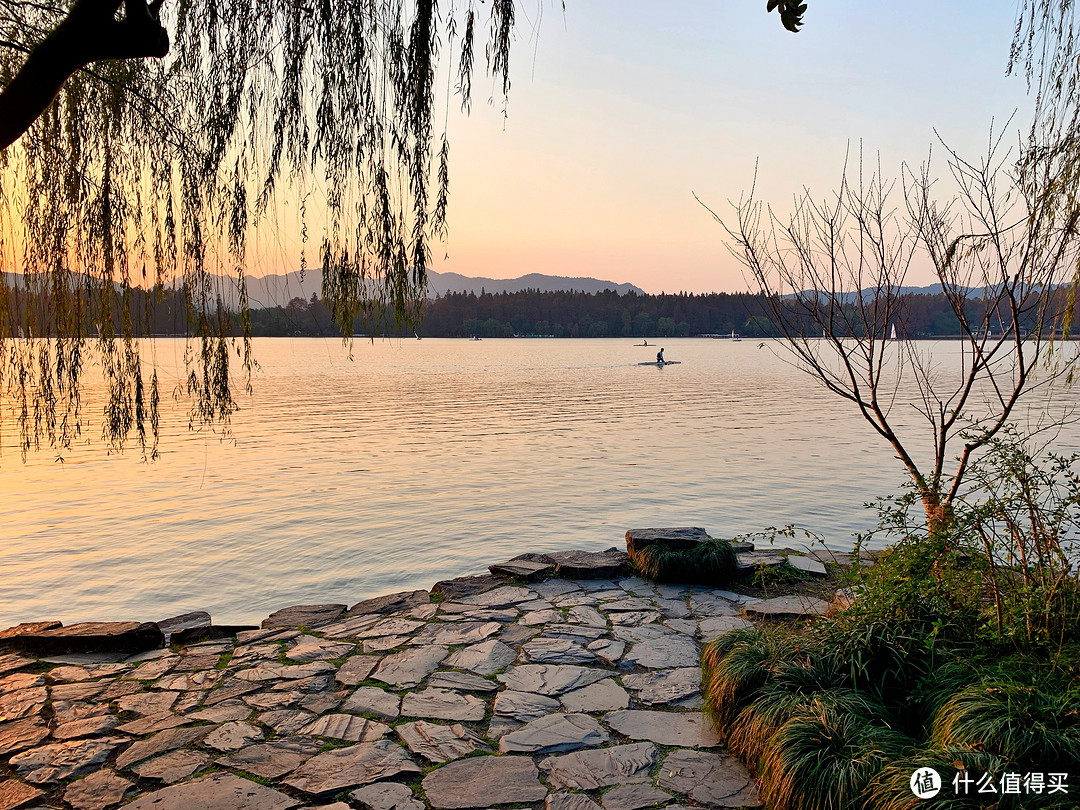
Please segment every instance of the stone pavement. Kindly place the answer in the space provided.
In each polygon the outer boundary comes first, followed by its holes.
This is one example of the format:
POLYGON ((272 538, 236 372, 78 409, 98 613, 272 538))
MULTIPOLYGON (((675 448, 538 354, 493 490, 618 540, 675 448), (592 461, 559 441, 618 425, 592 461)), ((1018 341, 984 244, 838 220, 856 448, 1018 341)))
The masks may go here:
POLYGON ((725 752, 701 711, 699 652, 704 641, 748 623, 741 615, 750 598, 707 588, 657 585, 638 578, 575 580, 555 578, 529 584, 509 584, 492 576, 449 582, 442 602, 421 590, 364 601, 347 612, 344 605, 304 606, 277 612, 258 628, 226 638, 129 655, 74 654, 39 660, 8 652, 0 660, 0 810, 37 807, 101 810, 121 805, 132 810, 281 810, 314 807, 384 810, 483 808, 506 805, 554 810, 636 810, 657 807, 759 808, 755 782, 741 764, 725 752))

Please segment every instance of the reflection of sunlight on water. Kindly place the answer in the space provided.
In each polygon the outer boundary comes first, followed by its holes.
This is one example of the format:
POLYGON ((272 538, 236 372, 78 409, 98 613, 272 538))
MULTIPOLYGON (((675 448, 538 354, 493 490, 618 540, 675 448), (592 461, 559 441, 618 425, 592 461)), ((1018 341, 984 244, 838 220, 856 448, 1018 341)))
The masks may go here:
MULTIPOLYGON (((209 609, 218 621, 252 621, 292 603, 347 602, 402 588, 429 587, 436 579, 481 571, 488 564, 525 551, 620 546, 625 529, 645 525, 701 525, 722 536, 793 523, 817 531, 836 547, 848 546, 852 532, 869 528, 874 516, 860 505, 904 480, 892 453, 848 405, 813 385, 807 377, 752 341, 670 340, 666 355, 683 363, 669 368, 636 367, 641 351, 631 340, 489 340, 478 342, 427 339, 423 341, 356 342, 351 362, 337 340, 257 340, 259 371, 252 399, 242 395, 231 438, 186 431, 186 409, 163 395, 167 413, 159 462, 143 465, 136 452, 108 457, 97 446, 74 448, 62 466, 43 454, 21 465, 11 447, 0 458, 0 490, 5 494, 2 620, 158 618, 192 609, 209 609)), ((183 360, 178 341, 158 340, 155 350, 163 363, 183 360)), ((921 435, 917 415, 896 407, 905 430, 921 435)), ((1055 446, 1079 446, 1080 429, 1070 425, 1055 446)), ((1076 397, 1068 390, 1057 395, 1070 405, 1076 397)))

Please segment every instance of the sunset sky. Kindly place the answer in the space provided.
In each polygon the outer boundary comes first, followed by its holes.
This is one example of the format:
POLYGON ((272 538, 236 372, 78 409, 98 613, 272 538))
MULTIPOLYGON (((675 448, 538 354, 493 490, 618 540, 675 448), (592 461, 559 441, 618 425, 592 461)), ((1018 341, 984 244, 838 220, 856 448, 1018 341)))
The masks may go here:
MULTIPOLYGON (((1017 0, 810 1, 803 30, 796 36, 784 30, 763 0, 565 0, 565 14, 559 1, 529 0, 519 6, 508 117, 504 120, 498 86, 486 79, 476 80, 471 117, 450 113, 451 163, 450 233, 446 245, 434 245, 432 270, 506 279, 533 272, 631 282, 650 292, 745 290, 741 267, 725 249, 722 231, 692 193, 721 213, 751 185, 757 161, 759 197, 782 208, 804 185, 821 198, 836 186, 847 152, 857 158, 859 149, 892 176, 903 162, 919 165, 935 144, 937 167, 945 170, 935 131, 962 155, 976 159, 985 153, 991 121, 1001 127, 1015 111, 1014 130, 1027 124, 1024 78, 1005 76, 1017 0)), ((278 244, 263 255, 280 257, 291 250, 278 244)))

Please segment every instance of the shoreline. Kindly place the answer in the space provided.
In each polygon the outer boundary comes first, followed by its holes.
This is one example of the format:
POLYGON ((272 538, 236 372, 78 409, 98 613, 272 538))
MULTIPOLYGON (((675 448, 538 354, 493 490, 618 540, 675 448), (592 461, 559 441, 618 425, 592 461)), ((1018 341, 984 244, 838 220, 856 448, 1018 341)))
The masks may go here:
POLYGON ((753 589, 659 584, 626 573, 626 552, 528 554, 492 567, 493 573, 444 580, 431 589, 384 595, 352 605, 298 605, 274 612, 257 627, 214 626, 205 614, 189 614, 164 627, 131 622, 127 628, 97 626, 97 643, 115 650, 93 652, 77 625, 0 636, 0 755, 5 773, 0 785, 0 810, 40 806, 103 810, 131 800, 131 808, 369 808, 373 810, 436 810, 512 804, 550 810, 633 810, 670 804, 759 808, 755 782, 738 761, 725 752, 701 710, 699 648, 713 637, 762 619, 772 605, 790 619, 800 603, 810 616, 828 608, 821 596, 836 587, 832 576, 787 589, 788 595, 763 600, 753 589), (151 628, 170 639, 171 647, 155 646, 151 628))

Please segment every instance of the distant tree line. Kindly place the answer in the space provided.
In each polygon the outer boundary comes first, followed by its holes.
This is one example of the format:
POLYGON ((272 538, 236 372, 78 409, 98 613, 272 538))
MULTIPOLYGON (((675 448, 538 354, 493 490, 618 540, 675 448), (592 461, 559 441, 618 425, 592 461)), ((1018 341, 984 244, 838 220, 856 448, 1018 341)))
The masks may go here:
MULTIPOLYGON (((505 337, 522 336, 655 338, 737 333, 748 338, 776 337, 780 334, 765 296, 750 293, 668 294, 549 292, 529 290, 505 293, 450 293, 427 301, 418 333, 427 337, 505 337)), ((337 336, 341 334, 326 303, 315 293, 308 299, 296 296, 285 305, 250 310, 247 324, 217 298, 209 311, 197 316, 227 322, 226 332, 239 336, 249 327, 251 336, 337 336)), ((197 333, 185 292, 160 288, 151 291, 129 288, 133 315, 151 335, 185 335, 197 333)), ((900 296, 901 306, 893 308, 898 337, 911 339, 955 336, 960 332, 957 317, 944 295, 911 294, 900 296)), ((18 308, 27 335, 54 337, 57 327, 39 295, 27 293, 19 297, 18 308)), ((353 334, 412 337, 415 330, 386 321, 375 323, 355 320, 353 334)), ((982 298, 971 296, 965 306, 970 321, 980 322, 986 306, 982 298)), ((792 319, 812 320, 803 303, 783 302, 792 319)), ((87 322, 87 333, 106 332, 87 322)), ((852 317, 845 323, 856 330, 860 321, 852 317)), ((1036 329, 1035 323, 1019 325, 1023 329, 1036 329)), ((118 307, 114 317, 122 317, 118 307)))
MULTIPOLYGON (((597 293, 524 291, 501 293, 449 293, 426 302, 419 334, 429 337, 506 337, 535 335, 561 337, 672 337, 736 333, 749 338, 777 337, 779 333, 766 298, 760 294, 740 293, 618 294, 611 290, 597 293)), ((289 335, 337 335, 327 306, 314 295, 308 300, 294 298, 288 305, 250 311, 253 336, 289 335)), ((910 294, 901 296, 902 305, 894 310, 898 337, 910 339, 956 336, 960 331, 957 317, 945 295, 910 294)), ((412 337, 413 330, 396 328, 393 324, 366 324, 358 320, 354 325, 354 333, 412 337)), ((970 321, 979 322, 986 305, 981 297, 972 296, 966 305, 970 321)), ((792 300, 790 305, 793 318, 809 317, 792 300)))

